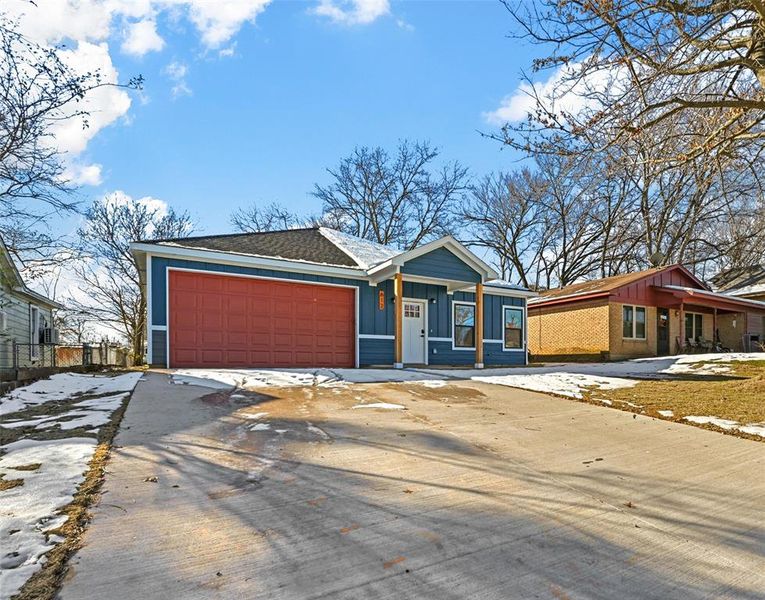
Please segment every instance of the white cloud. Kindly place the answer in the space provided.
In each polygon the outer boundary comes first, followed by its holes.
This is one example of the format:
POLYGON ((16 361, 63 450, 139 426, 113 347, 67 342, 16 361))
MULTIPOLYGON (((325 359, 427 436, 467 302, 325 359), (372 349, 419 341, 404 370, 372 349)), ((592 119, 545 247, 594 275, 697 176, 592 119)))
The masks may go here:
POLYGON ((90 164, 84 164, 73 162, 68 165, 64 174, 64 179, 75 185, 87 185, 96 186, 102 184, 102 165, 94 163, 90 164))
POLYGON ((390 14, 390 8, 389 0, 320 0, 319 5, 311 11, 315 14, 327 18, 336 23, 346 25, 362 25, 371 23, 378 18, 390 14))
POLYGON ((188 5, 188 17, 200 32, 204 45, 209 49, 217 49, 231 39, 239 30, 245 22, 254 22, 256 18, 272 0, 225 0, 221 1, 201 0, 189 0, 188 5))
POLYGON ((125 37, 121 47, 122 52, 139 57, 153 51, 161 51, 165 44, 164 40, 157 33, 155 20, 150 19, 147 19, 132 23, 127 26, 125 37))
MULTIPOLYGON (((76 155, 84 151, 89 141, 103 128, 113 123, 128 112, 132 101, 129 94, 123 89, 112 86, 106 86, 90 91, 75 108, 90 111, 86 128, 83 118, 77 117, 59 121, 52 127, 56 145, 59 150, 76 155)), ((107 43, 94 44, 87 42, 80 42, 76 49, 60 51, 61 60, 79 74, 100 69, 103 83, 118 83, 118 73, 112 63, 107 43)))
POLYGON ((613 82, 618 73, 609 73, 605 71, 596 72, 586 78, 578 78, 574 77, 580 67, 579 63, 560 67, 545 81, 532 84, 525 82, 520 84, 514 92, 503 99, 495 110, 482 113, 483 117, 489 124, 501 126, 507 123, 515 123, 525 120, 529 114, 534 112, 539 102, 550 112, 576 114, 589 105, 591 101, 586 96, 587 92, 594 89, 603 89, 613 82))
POLYGON ((192 91, 188 85, 186 78, 188 71, 188 67, 183 63, 175 61, 168 64, 163 70, 163 72, 173 83, 171 91, 174 98, 191 95, 192 91))

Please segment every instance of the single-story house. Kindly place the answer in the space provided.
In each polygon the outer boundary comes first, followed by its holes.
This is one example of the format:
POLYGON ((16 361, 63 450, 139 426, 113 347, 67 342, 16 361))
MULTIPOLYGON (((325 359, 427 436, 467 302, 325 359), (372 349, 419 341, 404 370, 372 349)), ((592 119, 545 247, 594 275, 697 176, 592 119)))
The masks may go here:
POLYGON ((498 280, 494 270, 450 235, 405 252, 324 227, 269 232, 206 236, 135 242, 130 248, 140 265, 148 300, 147 363, 171 367, 333 367, 429 365, 518 365, 527 363, 526 324, 526 300, 536 294, 522 287, 498 280))
POLYGON ((0 238, 0 369, 6 370, 19 367, 52 366, 54 358, 54 348, 51 344, 57 342, 57 334, 53 326, 53 309, 62 308, 59 304, 28 288, 16 266, 2 238, 0 238))
POLYGON ((680 264, 589 281, 543 292, 528 301, 529 350, 533 358, 543 360, 578 359, 618 360, 627 358, 669 355, 704 349, 725 348, 738 351, 748 349, 747 340, 762 333, 765 303, 715 292, 680 264))
POLYGON ((710 280, 715 290, 729 295, 761 301, 765 301, 765 263, 748 267, 736 268, 727 270, 720 273, 710 280))

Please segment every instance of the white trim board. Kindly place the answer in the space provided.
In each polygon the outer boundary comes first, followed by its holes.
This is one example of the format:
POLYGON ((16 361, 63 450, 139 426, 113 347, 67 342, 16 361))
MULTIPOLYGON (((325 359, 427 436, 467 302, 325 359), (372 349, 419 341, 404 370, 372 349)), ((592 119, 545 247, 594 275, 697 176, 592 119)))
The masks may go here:
POLYGON ((169 310, 170 300, 169 277, 171 271, 199 273, 216 276, 230 277, 274 281, 297 284, 301 284, 350 289, 354 289, 355 321, 354 333, 355 339, 355 351, 354 364, 357 369, 360 363, 359 349, 359 315, 360 293, 359 286, 353 285, 300 280, 266 276, 222 272, 210 270, 168 266, 165 270, 165 284, 166 332, 166 367, 170 369, 170 319, 169 310))

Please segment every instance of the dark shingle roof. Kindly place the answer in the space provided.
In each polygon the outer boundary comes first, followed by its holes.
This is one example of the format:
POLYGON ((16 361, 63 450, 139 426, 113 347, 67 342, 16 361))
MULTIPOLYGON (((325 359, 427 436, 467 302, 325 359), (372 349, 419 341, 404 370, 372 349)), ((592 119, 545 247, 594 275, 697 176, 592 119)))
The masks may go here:
POLYGON ((717 289, 721 291, 733 291, 754 286, 759 286, 765 284, 765 264, 760 264, 747 267, 737 268, 727 270, 718 274, 712 278, 712 282, 717 289))
POLYGON ((278 231, 204 236, 156 240, 146 240, 147 243, 178 246, 193 248, 302 261, 340 266, 355 267, 359 266, 352 258, 327 239, 317 228, 308 228, 278 231))

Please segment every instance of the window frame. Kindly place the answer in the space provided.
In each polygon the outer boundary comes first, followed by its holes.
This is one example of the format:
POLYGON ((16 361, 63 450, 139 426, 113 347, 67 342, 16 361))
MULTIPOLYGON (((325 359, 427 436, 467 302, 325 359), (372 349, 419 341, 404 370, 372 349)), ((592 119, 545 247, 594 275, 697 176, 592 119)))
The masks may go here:
POLYGON ((451 329, 452 349, 459 351, 476 351, 475 343, 477 330, 478 325, 476 321, 476 303, 473 301, 453 300, 451 308, 451 329), (469 347, 465 346, 456 346, 456 329, 457 325, 455 315, 457 305, 462 305, 471 306, 473 310, 473 318, 474 322, 473 329, 474 330, 473 337, 473 346, 469 347))
POLYGON ((703 338, 704 313, 695 312, 691 311, 685 311, 684 314, 683 330, 684 338, 683 338, 687 344, 688 339, 692 339, 694 341, 698 341, 698 338, 703 338), (698 318, 700 335, 698 336, 694 335, 692 338, 688 338, 687 334, 686 323, 689 316, 693 317, 692 329, 694 334, 696 333, 696 319, 698 318))
POLYGON ((509 305, 502 305, 501 339, 503 351, 508 352, 525 352, 527 343, 526 336, 526 329, 527 325, 526 320, 526 313, 525 306, 509 305), (515 310, 521 312, 521 347, 516 348, 514 347, 507 347, 505 343, 505 314, 507 310, 515 310))
POLYGON ((648 330, 647 307, 642 305, 637 305, 623 304, 621 312, 622 312, 621 326, 622 330, 622 340, 639 341, 646 341, 648 330), (624 316, 624 309, 629 307, 632 311, 632 336, 624 336, 624 327, 625 323, 624 316), (644 329, 642 338, 637 336, 637 317, 638 309, 643 310, 644 319, 643 321, 644 329))

